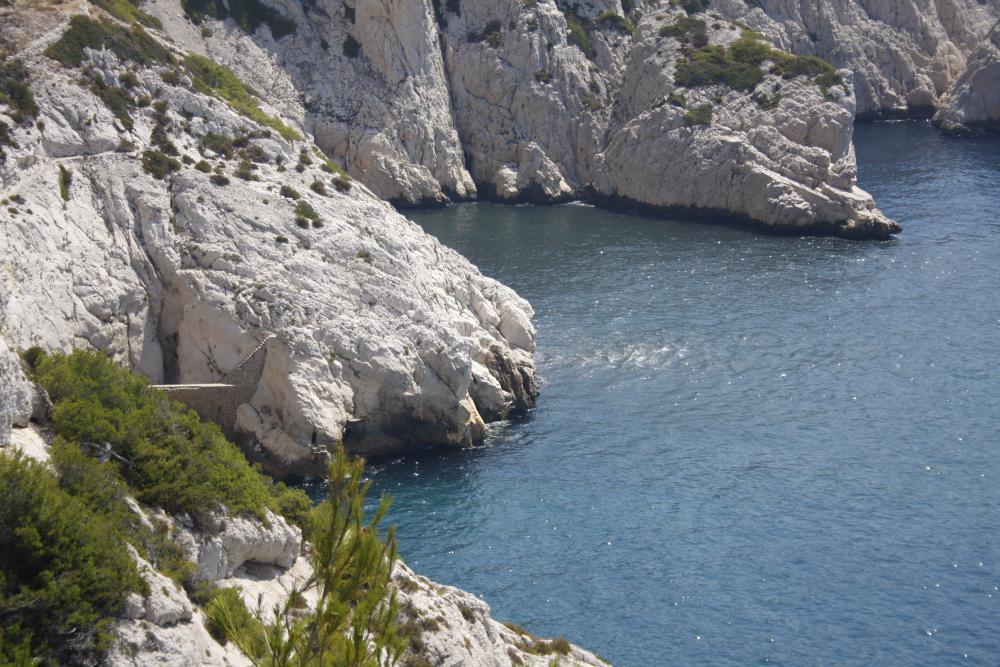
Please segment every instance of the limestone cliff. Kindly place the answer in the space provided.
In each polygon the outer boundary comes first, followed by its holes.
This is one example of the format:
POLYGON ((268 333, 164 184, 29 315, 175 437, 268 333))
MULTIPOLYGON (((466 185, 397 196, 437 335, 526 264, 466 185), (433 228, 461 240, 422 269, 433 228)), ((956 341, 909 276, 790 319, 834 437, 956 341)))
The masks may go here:
POLYGON ((945 97, 942 108, 935 114, 934 123, 947 134, 966 135, 978 131, 1000 131, 1000 20, 970 58, 966 70, 952 86, 945 97))
MULTIPOLYGON (((660 32, 688 17, 688 12, 667 2, 604 2, 566 4, 545 0, 534 2, 383 0, 376 2, 274 2, 274 8, 295 27, 261 25, 248 33, 222 14, 184 13, 173 0, 156 0, 148 6, 176 42, 228 65, 259 89, 270 91, 280 108, 312 131, 319 146, 344 163, 350 174, 381 196, 406 205, 486 196, 503 200, 556 201, 571 197, 627 201, 652 207, 704 211, 798 233, 802 231, 882 238, 898 230, 855 185, 851 122, 856 108, 849 75, 833 90, 812 85, 810 74, 775 76, 752 87, 700 84, 690 93, 675 82, 675 67, 690 55, 690 46, 660 32), (707 125, 688 123, 685 109, 667 101, 690 97, 692 106, 712 104, 715 112, 707 125), (789 82, 785 94, 772 95, 779 78, 789 82)), ((732 17, 713 10, 691 14, 708 25, 709 45, 726 46, 741 35, 732 17)))
POLYGON ((355 452, 380 453, 420 443, 475 444, 485 436, 484 419, 501 419, 512 409, 530 406, 536 393, 532 355, 534 343, 531 307, 511 290, 481 275, 468 261, 438 243, 359 183, 346 177, 283 117, 223 69, 162 40, 153 29, 130 28, 88 4, 55 7, 50 13, 14 8, 17 29, 4 34, 15 42, 37 110, 33 114, 0 105, 0 119, 9 130, 0 167, 3 207, 0 211, 0 335, 15 349, 37 345, 57 351, 83 345, 102 350, 157 382, 210 383, 218 381, 260 342, 273 335, 253 398, 240 407, 236 424, 248 443, 284 472, 321 472, 325 464, 316 449, 344 439, 355 452), (96 39, 110 48, 102 51, 86 47, 96 39))
POLYGON ((857 98, 857 112, 861 116, 881 114, 929 116, 941 103, 942 97, 965 69, 967 60, 1000 15, 1000 4, 978 0, 831 0, 823 2, 804 2, 800 0, 716 0, 710 5, 728 17, 739 19, 765 34, 781 47, 798 54, 822 56, 838 67, 849 69, 857 98))

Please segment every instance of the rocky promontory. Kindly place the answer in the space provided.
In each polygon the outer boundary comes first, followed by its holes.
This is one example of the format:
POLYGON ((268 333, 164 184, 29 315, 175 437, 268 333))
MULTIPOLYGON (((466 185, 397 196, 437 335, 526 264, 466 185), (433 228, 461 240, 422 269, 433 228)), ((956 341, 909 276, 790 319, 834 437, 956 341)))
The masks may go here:
POLYGON ((0 333, 13 348, 68 349, 81 346, 101 350, 159 383, 197 385, 220 382, 250 351, 269 338, 262 371, 237 416, 237 430, 281 471, 321 473, 326 463, 315 452, 345 439, 353 450, 368 454, 388 452, 420 443, 476 444, 484 439, 486 422, 531 405, 537 392, 533 366, 534 333, 531 307, 507 287, 481 275, 468 261, 438 243, 353 179, 224 68, 179 49, 150 30, 131 28, 91 6, 86 14, 21 12, 20 62, 34 108, 5 116, 9 133, 0 170, 4 198, 0 224, 4 253, 0 295, 0 333))

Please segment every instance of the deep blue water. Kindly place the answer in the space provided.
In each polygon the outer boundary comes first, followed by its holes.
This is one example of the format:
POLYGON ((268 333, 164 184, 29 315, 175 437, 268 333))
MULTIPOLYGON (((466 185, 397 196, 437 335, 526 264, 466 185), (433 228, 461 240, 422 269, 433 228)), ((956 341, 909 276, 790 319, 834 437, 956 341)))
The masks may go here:
POLYGON ((372 466, 377 491, 392 493, 403 557, 419 572, 483 596, 497 615, 542 634, 561 634, 622 665, 1000 665, 1000 139, 945 140, 923 123, 859 125, 856 136, 861 185, 906 229, 897 241, 873 242, 763 236, 754 232, 577 206, 509 207, 476 204, 411 214, 426 229, 527 298, 535 306, 543 394, 528 418, 496 428, 486 448, 467 452, 432 452, 372 466))

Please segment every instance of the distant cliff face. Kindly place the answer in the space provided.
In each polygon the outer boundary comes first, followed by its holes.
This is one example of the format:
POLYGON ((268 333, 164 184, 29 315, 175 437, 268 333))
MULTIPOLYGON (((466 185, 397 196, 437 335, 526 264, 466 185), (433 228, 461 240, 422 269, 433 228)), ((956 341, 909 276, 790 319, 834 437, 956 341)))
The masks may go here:
POLYGON ((943 107, 935 114, 934 121, 944 132, 957 135, 966 135, 979 130, 1000 131, 1000 21, 970 57, 965 72, 951 87, 944 99, 943 107))
POLYGON ((807 2, 800 0, 717 0, 711 5, 727 16, 741 19, 794 53, 821 56, 838 67, 849 69, 857 100, 858 115, 886 113, 929 115, 938 106, 951 85, 962 75, 969 58, 1000 15, 1000 5, 979 0, 832 0, 821 2, 807 2))
POLYGON ((718 12, 694 5, 686 9, 668 3, 591 2, 571 8, 546 0, 530 3, 400 0, 359 3, 324 1, 275 5, 296 27, 275 32, 264 23, 249 36, 232 22, 196 17, 201 24, 190 23, 172 0, 155 0, 149 7, 177 42, 230 66, 259 90, 273 91, 274 103, 313 132, 320 147, 343 160, 351 174, 380 196, 406 205, 486 196, 503 200, 557 201, 574 195, 628 201, 649 206, 709 210, 776 228, 882 238, 898 229, 855 184, 851 135, 855 101, 848 79, 816 84, 817 70, 767 72, 772 61, 759 56, 752 65, 763 74, 750 83, 726 81, 724 75, 678 83, 678 66, 690 57, 708 59, 741 38, 743 28, 718 12), (689 24, 708 41, 693 44, 689 24))

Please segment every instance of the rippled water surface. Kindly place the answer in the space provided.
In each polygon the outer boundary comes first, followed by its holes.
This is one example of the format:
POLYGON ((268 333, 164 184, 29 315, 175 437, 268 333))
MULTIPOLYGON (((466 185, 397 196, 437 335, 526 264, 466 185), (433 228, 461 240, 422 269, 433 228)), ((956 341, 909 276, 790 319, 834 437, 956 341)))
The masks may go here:
POLYGON ((1000 170, 1000 139, 944 140, 922 123, 859 125, 856 136, 861 183, 906 230, 895 242, 867 242, 762 236, 752 232, 582 207, 502 207, 479 204, 411 214, 424 228, 529 299, 536 310, 539 370, 546 383, 537 406, 527 418, 496 429, 487 448, 463 454, 433 452, 373 466, 376 489, 391 492, 404 556, 419 572, 484 596, 500 619, 511 619, 540 634, 563 634, 622 665, 1000 665, 1000 170))

